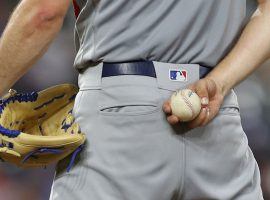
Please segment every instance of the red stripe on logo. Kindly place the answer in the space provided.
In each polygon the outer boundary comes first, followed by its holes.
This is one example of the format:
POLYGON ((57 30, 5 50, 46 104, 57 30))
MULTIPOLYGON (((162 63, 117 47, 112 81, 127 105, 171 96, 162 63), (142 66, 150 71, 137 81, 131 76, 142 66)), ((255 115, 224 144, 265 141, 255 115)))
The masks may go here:
POLYGON ((74 11, 75 13, 76 19, 78 17, 81 11, 80 8, 77 3, 76 0, 73 0, 74 11))

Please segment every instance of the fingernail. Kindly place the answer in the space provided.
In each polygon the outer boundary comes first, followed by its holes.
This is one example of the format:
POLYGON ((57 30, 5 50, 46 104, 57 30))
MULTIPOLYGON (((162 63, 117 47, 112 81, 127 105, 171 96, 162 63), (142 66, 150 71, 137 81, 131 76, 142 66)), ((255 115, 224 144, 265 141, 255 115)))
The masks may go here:
POLYGON ((166 113, 170 112, 170 110, 168 106, 164 106, 164 110, 166 113))
POLYGON ((210 110, 211 109, 207 108, 207 116, 211 115, 210 114, 210 110))
POLYGON ((201 99, 201 104, 204 105, 208 105, 209 103, 209 102, 208 98, 204 97, 201 99))
POLYGON ((206 112, 206 108, 202 108, 202 112, 206 112))

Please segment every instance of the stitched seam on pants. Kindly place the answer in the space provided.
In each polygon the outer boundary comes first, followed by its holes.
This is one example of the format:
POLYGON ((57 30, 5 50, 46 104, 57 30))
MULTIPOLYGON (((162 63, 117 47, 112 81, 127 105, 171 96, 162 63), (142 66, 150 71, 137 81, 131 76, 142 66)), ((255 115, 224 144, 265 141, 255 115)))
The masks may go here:
POLYGON ((82 93, 81 91, 80 96, 78 96, 78 102, 76 102, 76 107, 73 108, 73 113, 75 118, 76 117, 81 106, 81 102, 83 94, 83 91, 82 93))
POLYGON ((50 191, 50 195, 49 200, 53 200, 54 191, 54 187, 56 175, 56 172, 54 172, 54 176, 53 180, 50 191))
POLYGON ((184 133, 181 137, 181 140, 183 144, 183 148, 181 149, 182 151, 181 155, 182 159, 182 170, 179 171, 181 171, 180 178, 182 178, 182 180, 180 182, 181 186, 180 184, 179 194, 180 198, 178 199, 182 199, 182 195, 184 194, 185 186, 185 178, 186 174, 185 176, 186 170, 186 142, 185 135, 184 133))

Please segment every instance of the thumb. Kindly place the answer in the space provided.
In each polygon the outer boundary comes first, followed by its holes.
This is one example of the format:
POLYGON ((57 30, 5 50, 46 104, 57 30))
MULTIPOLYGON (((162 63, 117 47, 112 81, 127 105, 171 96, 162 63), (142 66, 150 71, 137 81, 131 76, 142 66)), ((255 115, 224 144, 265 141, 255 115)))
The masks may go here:
POLYGON ((207 82, 204 80, 202 79, 198 81, 195 88, 195 91, 201 99, 201 103, 203 107, 206 107, 209 103, 209 98, 207 82))
POLYGON ((206 79, 208 95, 209 97, 210 98, 214 96, 215 96, 215 95, 217 91, 217 86, 215 82, 211 79, 206 79))

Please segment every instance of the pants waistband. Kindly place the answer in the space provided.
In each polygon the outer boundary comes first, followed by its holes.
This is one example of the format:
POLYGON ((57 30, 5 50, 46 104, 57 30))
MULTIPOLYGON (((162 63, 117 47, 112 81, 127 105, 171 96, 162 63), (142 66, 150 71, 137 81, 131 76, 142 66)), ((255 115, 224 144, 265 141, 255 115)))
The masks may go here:
POLYGON ((135 83, 136 84, 141 81, 145 83, 149 80, 150 82, 157 82, 158 87, 166 89, 173 91, 183 88, 201 78, 211 71, 211 68, 204 67, 197 64, 178 64, 166 63, 153 61, 143 61, 141 62, 115 63, 100 63, 94 67, 90 67, 79 75, 79 86, 81 90, 88 89, 100 89, 103 81, 102 80, 103 78, 110 79, 118 79, 120 85, 122 79, 125 79, 125 85, 127 78, 131 84, 135 83))
MULTIPOLYGON (((83 72, 79 74, 79 86, 81 91, 88 90, 102 90, 115 87, 119 88, 123 88, 123 86, 130 88, 130 93, 135 92, 131 89, 137 86, 142 86, 157 87, 162 90, 173 91, 185 88, 192 83, 200 79, 203 75, 202 70, 206 69, 205 68, 196 64, 176 64, 157 62, 153 62, 155 77, 149 76, 128 75, 116 76, 104 76, 104 70, 106 67, 110 67, 111 64, 106 66, 106 63, 100 63, 94 67, 90 67, 83 72)), ((224 100, 222 107, 234 107, 238 108, 237 98, 233 90, 224 100)), ((206 70, 205 73, 207 74, 210 70, 206 70)))
MULTIPOLYGON (((154 63, 151 61, 136 61, 136 62, 116 63, 103 63, 102 76, 103 77, 107 77, 123 75, 136 75, 147 76, 151 77, 156 78, 156 75, 154 63)), ((199 66, 199 70, 200 78, 202 78, 208 74, 212 69, 212 68, 201 66, 199 66)), ((181 66, 180 64, 179 67, 181 66)))

